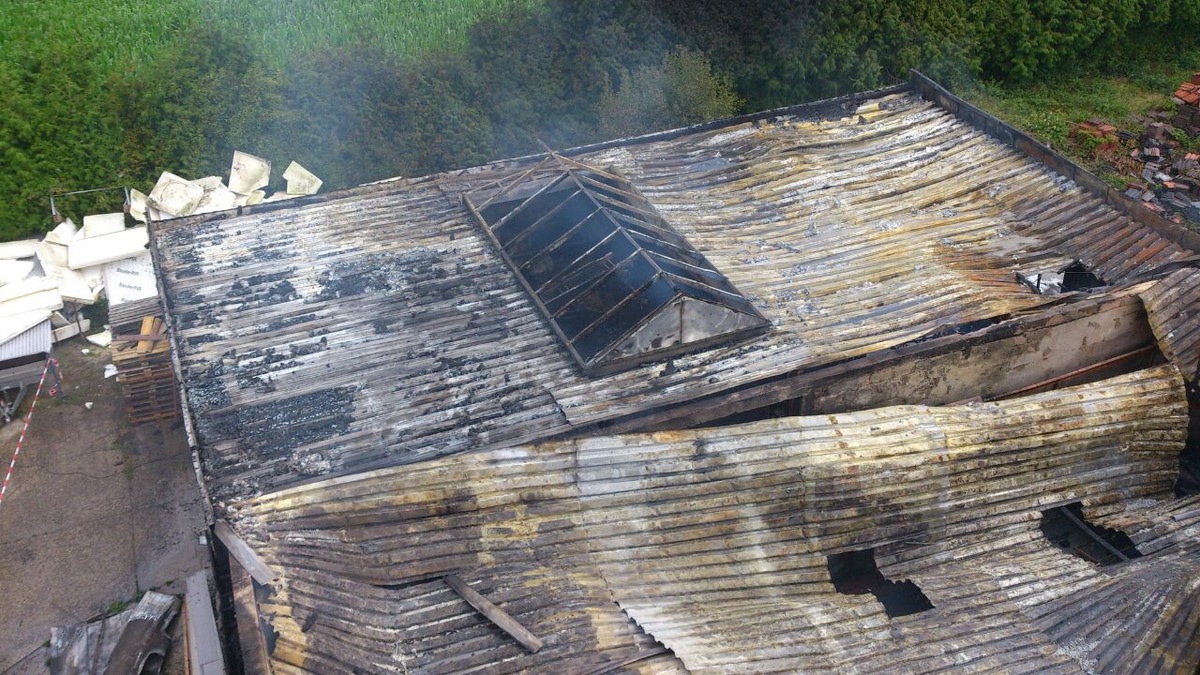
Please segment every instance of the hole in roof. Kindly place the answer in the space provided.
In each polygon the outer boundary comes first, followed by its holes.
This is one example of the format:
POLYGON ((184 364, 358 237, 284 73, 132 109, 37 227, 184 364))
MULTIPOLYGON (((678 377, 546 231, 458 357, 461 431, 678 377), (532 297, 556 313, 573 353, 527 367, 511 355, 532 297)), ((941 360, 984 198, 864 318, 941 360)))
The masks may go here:
POLYGON ((1104 281, 1080 262, 1076 261, 1063 269, 1062 291, 1066 292, 1096 288, 1102 287, 1106 285, 1104 281))
POLYGON ((896 582, 888 579, 877 569, 873 548, 835 554, 827 556, 827 567, 835 589, 840 593, 850 595, 872 594, 883 606, 889 618, 919 613, 934 608, 933 604, 915 583, 910 580, 896 582))
POLYGON ((1085 519, 1080 501, 1043 511, 1040 528, 1048 540, 1059 548, 1085 560, 1102 565, 1110 565, 1124 562, 1142 555, 1128 536, 1121 531, 1092 524, 1085 519))
POLYGON ((1035 292, 1041 294, 1054 294, 1077 291, 1083 291, 1106 286, 1106 282, 1080 261, 1076 260, 1065 267, 1057 270, 1037 270, 1025 272, 1021 271, 1016 271, 1016 277, 1018 281, 1035 292))
POLYGON ((508 184, 463 195, 466 204, 583 372, 595 375, 615 372, 683 353, 741 341, 765 332, 770 324, 713 264, 675 231, 640 192, 624 177, 553 154, 508 184))

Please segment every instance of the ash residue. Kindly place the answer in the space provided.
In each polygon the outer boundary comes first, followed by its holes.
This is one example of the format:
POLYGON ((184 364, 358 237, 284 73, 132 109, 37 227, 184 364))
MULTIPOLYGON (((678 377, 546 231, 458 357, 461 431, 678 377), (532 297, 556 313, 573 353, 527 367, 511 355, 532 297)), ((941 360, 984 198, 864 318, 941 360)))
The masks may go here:
POLYGON ((189 348, 193 348, 203 344, 211 343, 219 341, 223 338, 220 335, 212 333, 208 333, 187 337, 185 340, 189 348))
POLYGON ((195 291, 181 291, 172 296, 168 295, 177 331, 183 332, 189 329, 200 327, 213 326, 219 323, 215 313, 208 304, 204 302, 203 296, 195 291), (180 307, 195 307, 187 311, 181 311, 180 307))
POLYGON ((203 257, 200 252, 204 247, 220 245, 226 239, 219 225, 202 223, 158 233, 162 244, 159 248, 170 252, 176 263, 191 265, 197 265, 203 263, 203 257))
POLYGON ((230 405, 231 401, 223 380, 224 372, 224 365, 222 361, 216 361, 205 367, 185 368, 185 381, 187 385, 189 405, 196 411, 215 409, 230 405))
MULTIPOLYGON (((308 342, 291 344, 284 348, 272 347, 247 351, 238 355, 238 362, 235 370, 239 389, 260 389, 274 381, 271 374, 301 366, 300 358, 320 352, 328 348, 328 338, 323 337, 308 342)), ((267 387, 273 392, 273 387, 267 387)))
POLYGON ((287 280, 294 272, 295 268, 289 268, 275 273, 253 275, 243 279, 236 279, 230 292, 231 295, 239 296, 251 293, 254 288, 267 284, 274 284, 278 282, 287 280))
POLYGON ((367 293, 389 293, 410 285, 431 279, 445 279, 452 273, 440 265, 445 257, 444 253, 428 248, 419 248, 397 254, 378 254, 366 256, 360 260, 340 263, 321 273, 317 279, 322 288, 318 296, 321 301, 360 295, 367 293))
POLYGON ((265 333, 276 332, 295 325, 316 320, 316 314, 310 313, 294 317, 273 320, 260 332, 265 333))
POLYGON ((178 327, 180 331, 192 328, 214 326, 219 323, 216 314, 206 308, 204 311, 194 310, 180 313, 175 315, 178 327))
POLYGON ((289 279, 295 272, 295 268, 291 267, 280 271, 268 274, 261 274, 248 277, 244 279, 238 278, 234 281, 227 297, 242 302, 242 309, 270 306, 296 299, 300 297, 289 279))
POLYGON ((183 279, 200 276, 205 273, 205 261, 201 251, 207 247, 220 245, 225 238, 221 228, 215 224, 198 224, 173 230, 160 234, 162 243, 158 248, 164 251, 169 251, 173 261, 174 274, 177 279, 183 279))
POLYGON ((264 261, 272 261, 283 260, 292 256, 292 251, 285 246, 273 246, 264 244, 252 247, 246 255, 239 256, 232 261, 239 266, 249 265, 264 261))
POLYGON ((210 415, 200 420, 200 432, 206 445, 226 440, 236 440, 241 453, 254 455, 258 459, 277 457, 299 447, 331 438, 346 432, 353 420, 353 404, 355 388, 339 386, 280 400, 238 407, 234 410, 210 415))
POLYGON ((305 476, 316 476, 323 475, 330 472, 333 464, 320 453, 313 453, 311 454, 305 454, 294 458, 289 463, 289 467, 293 469, 299 474, 305 476))

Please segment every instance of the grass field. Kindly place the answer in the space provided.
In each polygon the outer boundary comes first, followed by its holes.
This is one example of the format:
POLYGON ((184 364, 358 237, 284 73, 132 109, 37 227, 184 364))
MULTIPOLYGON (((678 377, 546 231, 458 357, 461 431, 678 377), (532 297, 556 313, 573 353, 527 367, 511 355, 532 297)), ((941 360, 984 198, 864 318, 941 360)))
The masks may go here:
POLYGON ((127 0, 2 0, 0 10, 0 62, 18 63, 22 53, 39 50, 48 45, 79 45, 103 71, 134 67, 153 59, 183 31, 199 23, 244 32, 266 62, 280 66, 315 49, 356 44, 372 44, 407 59, 433 48, 460 46, 470 25, 485 13, 513 5, 536 6, 538 0, 268 0, 260 3, 241 0, 165 0, 154 2, 127 0))
MULTIPOLYGON (((1092 119, 1099 119, 1136 134, 1146 127, 1151 112, 1158 110, 1174 111, 1172 92, 1200 68, 1200 53, 1183 53, 1170 58, 1129 64, 1119 73, 1095 73, 1072 76, 1062 76, 1027 85, 979 84, 962 92, 964 97, 1000 118, 1046 142, 1075 161, 1091 169, 1112 185, 1123 188, 1131 177, 1119 174, 1107 165, 1099 164, 1069 138, 1071 125, 1092 119)), ((1186 147, 1198 147, 1200 139, 1180 138, 1186 147)))
POLYGON ((982 84, 963 92, 965 97, 993 114, 1038 137, 1061 151, 1070 151, 1068 133, 1072 124, 1095 118, 1102 119, 1121 128, 1135 128, 1149 112, 1158 109, 1174 110, 1172 94, 1178 85, 1200 69, 1200 53, 1180 55, 1174 59, 1129 64, 1120 74, 1095 74, 1054 78, 1029 85, 1006 85, 982 84))

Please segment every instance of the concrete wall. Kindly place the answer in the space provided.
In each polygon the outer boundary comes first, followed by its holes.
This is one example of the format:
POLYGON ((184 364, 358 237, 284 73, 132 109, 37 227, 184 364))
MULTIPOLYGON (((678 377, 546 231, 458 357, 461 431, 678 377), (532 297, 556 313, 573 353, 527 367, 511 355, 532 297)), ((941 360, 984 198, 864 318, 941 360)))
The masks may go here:
POLYGON ((663 430, 736 423, 786 415, 826 414, 901 404, 945 405, 975 398, 996 399, 1048 380, 1071 376, 1054 386, 1068 386, 1128 372, 1163 361, 1140 299, 1133 295, 1094 298, 1031 317, 1010 320, 966 335, 952 335, 908 344, 816 370, 702 399, 668 409, 602 426, 601 433, 663 430), (1097 365, 1143 348, 1146 352, 1105 367, 1091 369, 1097 365))
MULTIPOLYGON (((1032 329, 1001 339, 984 342, 971 341, 951 351, 913 357, 857 371, 819 383, 804 393, 802 409, 805 414, 823 414, 902 404, 944 405, 978 397, 991 400, 1053 378, 1060 377, 1155 343, 1140 301, 1128 297, 1125 302, 1102 307, 1095 314, 1079 317, 1061 324, 1032 329)), ((1099 379, 1146 365, 1149 359, 1159 355, 1155 349, 1134 362, 1097 370, 1063 383, 1067 385, 1099 379)))

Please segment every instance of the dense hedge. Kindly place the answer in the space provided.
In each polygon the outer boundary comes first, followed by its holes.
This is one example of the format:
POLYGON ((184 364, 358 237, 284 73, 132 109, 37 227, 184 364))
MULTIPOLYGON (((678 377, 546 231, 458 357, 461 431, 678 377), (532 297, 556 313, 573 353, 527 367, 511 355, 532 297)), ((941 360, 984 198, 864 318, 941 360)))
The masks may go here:
MULTIPOLYGON (((0 240, 29 235, 49 227, 47 196, 51 191, 124 184, 147 190, 163 169, 189 177, 226 174, 234 147, 283 163, 294 158, 325 179, 328 190, 395 175, 415 175, 553 147, 561 147, 875 87, 903 79, 914 66, 953 85, 977 78, 1022 83, 1065 71, 1115 68, 1139 50, 1193 48, 1200 33, 1200 0, 1044 0, 844 0, 840 2, 765 0, 751 4, 730 0, 546 0, 539 9, 517 2, 507 12, 481 17, 465 47, 405 61, 371 46, 298 52, 287 66, 270 66, 252 47, 252 36, 222 33, 207 25, 177 25, 174 42, 149 59, 101 70, 77 43, 38 42, 20 58, 0 64, 0 240)), ((82 211, 101 207, 95 200, 77 204, 82 211)))

